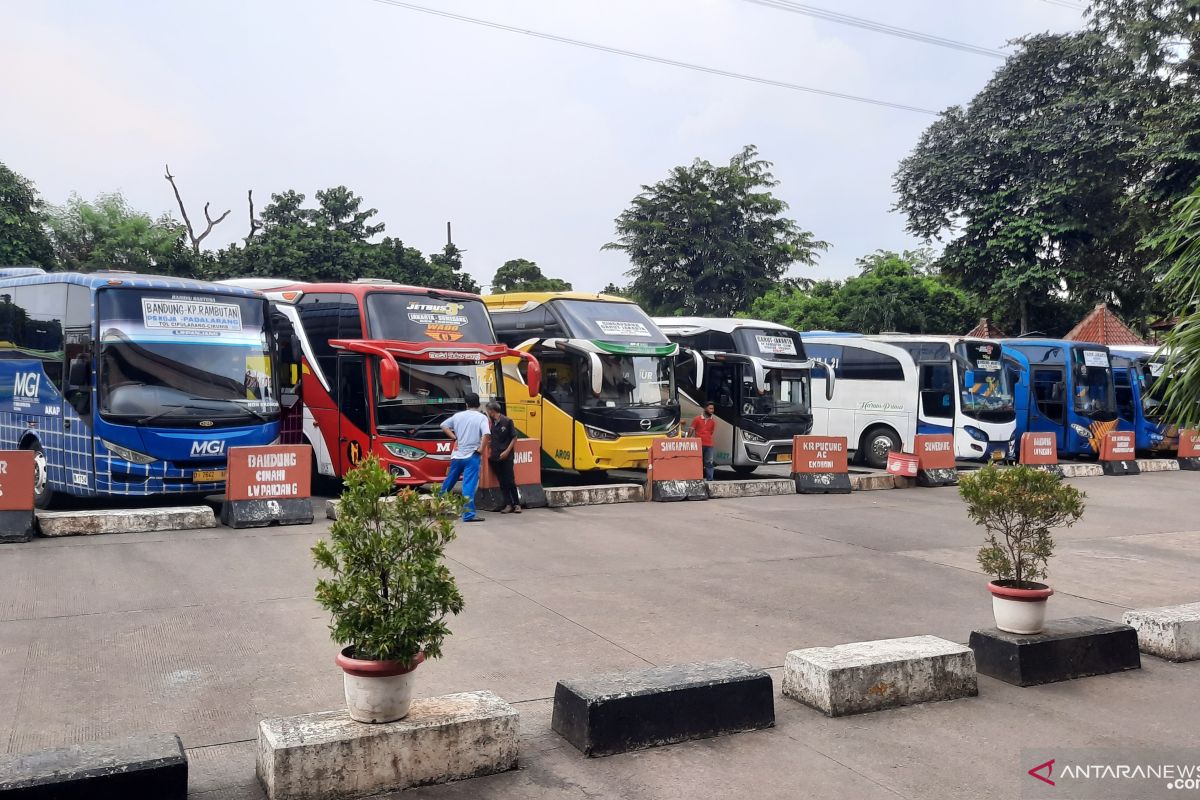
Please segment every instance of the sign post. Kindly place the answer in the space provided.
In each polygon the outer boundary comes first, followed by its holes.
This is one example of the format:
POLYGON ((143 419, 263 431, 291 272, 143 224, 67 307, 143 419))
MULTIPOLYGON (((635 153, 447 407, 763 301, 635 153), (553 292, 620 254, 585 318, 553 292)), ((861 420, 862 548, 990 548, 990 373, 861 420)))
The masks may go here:
POLYGON ((1179 440, 1177 456, 1181 470, 1200 470, 1200 430, 1194 429, 1187 429, 1179 431, 1179 440))
POLYGON ((691 500, 708 500, 708 493, 704 478, 701 443, 699 438, 655 438, 650 448, 647 480, 650 485, 649 499, 660 502, 691 500))
POLYGON ((1131 431, 1110 431, 1104 435, 1101 446, 1100 457, 1100 462, 1105 475, 1133 475, 1140 474, 1140 468, 1136 459, 1135 434, 1131 431))
MULTIPOLYGON (((541 481, 541 445, 538 439, 523 438, 516 440, 511 458, 513 459, 514 478, 522 508, 539 508, 547 506, 546 496, 541 481)), ((492 470, 489 462, 486 458, 482 460, 479 486, 476 493, 476 506, 485 511, 498 511, 507 505, 499 484, 498 478, 492 470)))
POLYGON ((312 448, 306 444, 236 447, 229 449, 225 500, 221 512, 221 523, 231 528, 264 527, 272 524, 287 525, 312 523, 314 518, 310 497, 311 491, 312 448))
POLYGON ((792 471, 796 492, 801 494, 822 493, 850 493, 852 488, 848 472, 848 446, 846 436, 794 436, 792 451, 792 471))
POLYGON ((1027 465, 1039 470, 1053 473, 1061 476, 1062 471, 1058 464, 1056 437, 1055 433, 1045 432, 1026 432, 1021 436, 1019 462, 1023 465, 1027 465))
POLYGON ((940 434, 936 435, 916 435, 915 447, 918 463, 917 482, 919 486, 932 487, 956 485, 959 481, 955 461, 953 436, 949 434, 940 434))
POLYGON ((15 450, 11 451, 0 451, 0 543, 30 541, 34 532, 34 455, 32 450, 15 450))

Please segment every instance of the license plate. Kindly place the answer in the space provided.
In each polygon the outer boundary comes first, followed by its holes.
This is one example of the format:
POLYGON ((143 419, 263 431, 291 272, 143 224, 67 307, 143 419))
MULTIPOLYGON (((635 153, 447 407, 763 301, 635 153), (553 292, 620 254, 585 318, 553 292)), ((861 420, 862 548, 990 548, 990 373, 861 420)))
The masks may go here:
POLYGON ((196 470, 193 475, 193 482, 198 483, 226 481, 226 470, 196 470))
POLYGON ((787 455, 775 455, 771 460, 775 463, 791 463, 791 457, 787 455))
POLYGON ((1005 456, 1005 451, 1001 450, 993 450, 990 456, 991 460, 996 461, 1002 460, 1005 456))

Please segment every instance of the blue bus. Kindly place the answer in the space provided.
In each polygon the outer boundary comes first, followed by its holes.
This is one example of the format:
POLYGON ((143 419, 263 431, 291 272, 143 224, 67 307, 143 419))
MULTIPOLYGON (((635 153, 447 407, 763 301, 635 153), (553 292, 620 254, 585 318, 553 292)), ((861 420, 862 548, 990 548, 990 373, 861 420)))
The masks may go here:
POLYGON ((266 298, 253 291, 195 281, 115 272, 47 273, 37 268, 0 269, 0 449, 28 449, 35 453, 35 505, 48 508, 56 495, 131 496, 223 492, 229 447, 272 443, 280 436, 281 385, 294 383, 266 298))
POLYGON ((1096 456, 1105 434, 1112 430, 1127 429, 1118 416, 1113 374, 1108 348, 1104 345, 1064 340, 1022 338, 1002 340, 1005 364, 1014 389, 1017 428, 1010 456, 1015 458, 1021 435, 1026 432, 1052 432, 1056 435, 1059 456, 1076 457, 1096 456))
POLYGON ((1127 345, 1109 347, 1113 367, 1117 409, 1125 427, 1131 428, 1135 432, 1136 450, 1154 453, 1173 453, 1178 450, 1179 428, 1162 420, 1167 379, 1165 373, 1167 356, 1154 346, 1127 345))

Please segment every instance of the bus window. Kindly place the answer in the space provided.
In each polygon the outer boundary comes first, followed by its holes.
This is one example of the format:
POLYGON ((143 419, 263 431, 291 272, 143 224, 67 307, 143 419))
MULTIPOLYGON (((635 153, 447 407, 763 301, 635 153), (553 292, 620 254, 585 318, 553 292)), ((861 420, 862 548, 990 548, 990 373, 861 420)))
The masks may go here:
POLYGON ((740 367, 723 364, 711 363, 707 367, 704 385, 707 400, 714 403, 718 408, 733 409, 737 403, 737 391, 735 383, 735 374, 740 373, 740 367))
POLYGON ((304 295, 296 307, 310 345, 324 375, 332 381, 336 374, 337 358, 335 350, 328 344, 331 339, 361 337, 361 324, 359 320, 358 307, 353 296, 348 294, 320 293, 304 295))
POLYGON ((836 378, 882 381, 904 381, 903 368, 899 360, 888 355, 857 347, 843 346, 839 365, 835 366, 836 378))
POLYGON ((1073 353, 1073 364, 1075 380, 1074 407, 1077 412, 1089 416, 1097 413, 1115 411, 1115 402, 1111 394, 1112 376, 1108 353, 1095 350, 1075 349, 1073 353))
POLYGON ((1130 369, 1117 369, 1114 373, 1115 395, 1117 410, 1120 417, 1132 423, 1135 419, 1135 408, 1133 388, 1130 379, 1130 369))
POLYGON ((1065 388, 1063 371, 1059 368, 1041 368, 1034 366, 1031 370, 1031 390, 1039 412, 1050 421, 1061 425, 1064 421, 1065 406, 1064 401, 1065 388))
POLYGON ((543 371, 542 392, 552 403, 571 414, 576 407, 574 388, 574 360, 568 355, 546 352, 538 356, 543 371))
POLYGON ((338 360, 339 371, 338 380, 340 399, 340 407, 344 417, 362 432, 369 432, 368 396, 365 375, 365 359, 360 355, 343 355, 338 360))
POLYGON ((953 393, 954 389, 953 374, 950 363, 943 364, 925 364, 920 366, 920 393, 923 416, 933 418, 953 418, 953 393))
POLYGON ((67 367, 64 395, 67 402, 83 417, 90 413, 92 361, 92 320, 93 316, 91 291, 84 286, 70 285, 68 291, 65 337, 65 359, 67 367))

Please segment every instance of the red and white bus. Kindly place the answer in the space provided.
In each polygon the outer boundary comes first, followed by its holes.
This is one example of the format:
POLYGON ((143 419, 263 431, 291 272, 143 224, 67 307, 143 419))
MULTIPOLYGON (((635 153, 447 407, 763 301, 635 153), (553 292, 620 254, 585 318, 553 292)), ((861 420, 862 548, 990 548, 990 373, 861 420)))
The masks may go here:
POLYGON ((477 393, 484 405, 490 400, 504 401, 500 359, 511 356, 526 360, 530 392, 539 391, 540 366, 534 357, 497 342, 485 305, 476 294, 407 286, 386 281, 362 280, 351 283, 299 283, 282 279, 239 279, 226 282, 262 292, 293 322, 303 355, 301 390, 303 413, 299 436, 313 447, 315 469, 321 474, 340 478, 368 454, 375 454, 390 470, 398 484, 415 485, 444 480, 453 446, 439 425, 452 414, 464 408, 466 394, 477 393))

